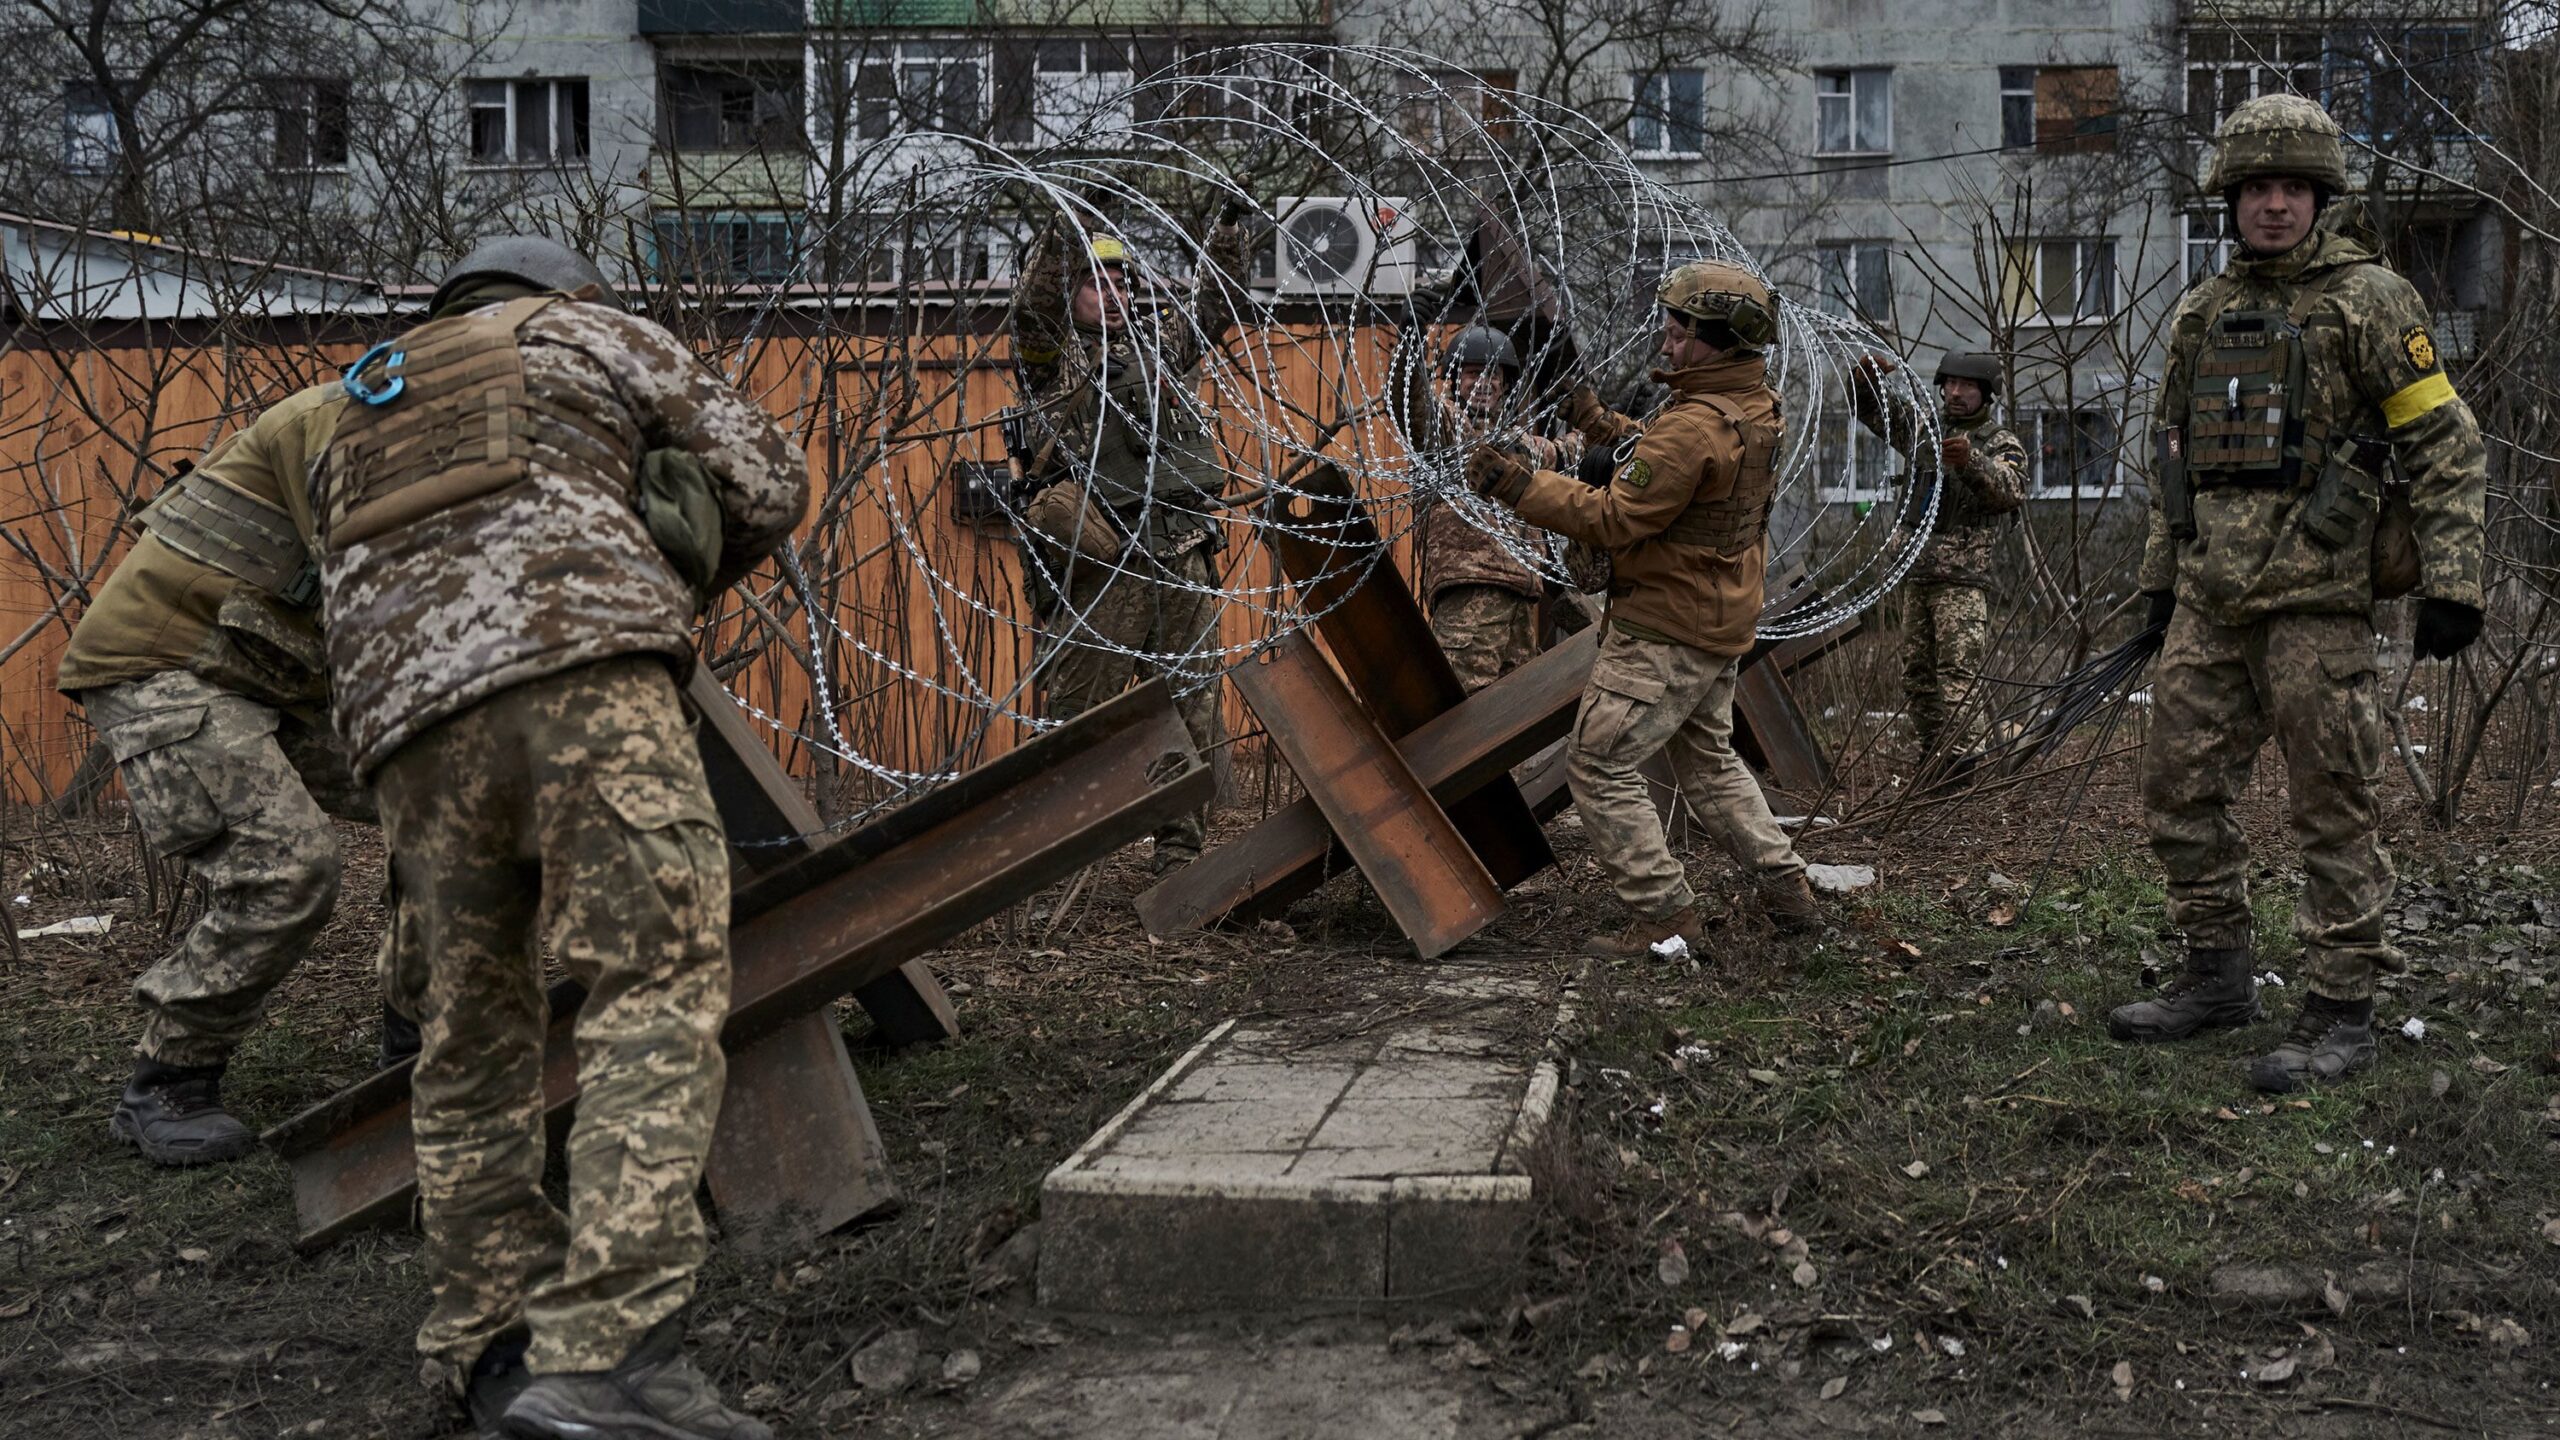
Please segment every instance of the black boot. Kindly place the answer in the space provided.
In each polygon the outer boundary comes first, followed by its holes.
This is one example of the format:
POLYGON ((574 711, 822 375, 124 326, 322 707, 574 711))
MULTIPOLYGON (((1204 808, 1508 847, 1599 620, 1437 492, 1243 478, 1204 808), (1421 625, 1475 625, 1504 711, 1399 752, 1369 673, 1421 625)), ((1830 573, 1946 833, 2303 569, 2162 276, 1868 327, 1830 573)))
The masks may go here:
POLYGON ((241 1158, 255 1148, 256 1135, 222 1108, 219 1089, 224 1066, 181 1068, 139 1058, 111 1120, 111 1135, 136 1147, 145 1158, 168 1167, 227 1162, 241 1158))
POLYGON ((387 1070, 417 1058, 422 1044, 421 1032, 417 1022, 401 1014, 386 1004, 382 1012, 382 1025, 376 1061, 376 1070, 387 1070))
POLYGON ((2343 1001, 2312 993, 2308 995, 2289 1034, 2274 1050, 2252 1062, 2250 1076, 2254 1087, 2268 1093, 2287 1093, 2316 1084, 2324 1084, 2373 1067, 2377 1053, 2373 1027, 2373 1000, 2343 1001))
POLYGON ((504 1440, 503 1415, 514 1399, 528 1387, 532 1379, 525 1360, 530 1337, 525 1331, 510 1331, 490 1343, 474 1363, 465 1382, 464 1404, 479 1440, 504 1440))
POLYGON ((2185 971, 2170 981, 2156 998, 2119 1006, 2109 1014, 2109 1031, 2116 1040, 2141 1043, 2184 1040, 2205 1029, 2236 1027, 2256 1022, 2263 1015, 2252 970, 2253 954, 2249 949, 2190 949, 2185 971))
POLYGON ((683 1354, 681 1312, 653 1326, 630 1354, 610 1371, 537 1376, 505 1411, 505 1432, 516 1440, 601 1440, 605 1437, 661 1437, 665 1440, 774 1440, 771 1428, 724 1405, 714 1387, 683 1354))

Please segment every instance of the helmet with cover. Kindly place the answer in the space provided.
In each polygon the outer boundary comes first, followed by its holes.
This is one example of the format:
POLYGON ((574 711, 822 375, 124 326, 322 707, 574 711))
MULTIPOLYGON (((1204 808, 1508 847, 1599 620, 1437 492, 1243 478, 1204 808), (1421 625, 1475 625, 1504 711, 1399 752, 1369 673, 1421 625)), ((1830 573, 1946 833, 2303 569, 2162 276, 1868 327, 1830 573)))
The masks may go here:
POLYGON ((1932 381, 1939 385, 1950 379, 1971 380, 1980 385, 1986 400, 1996 398, 2001 388, 2002 367, 1998 356, 1983 352, 1949 352, 1941 359, 1932 381))
POLYGON ((1662 307, 1697 324, 1723 326, 1739 344, 1731 348, 1757 351, 1775 339, 1778 327, 1775 300, 1767 284, 1741 266, 1721 261, 1694 261, 1675 268, 1662 282, 1659 293, 1662 307))
POLYGON ((2326 199, 2348 188, 2341 127, 2318 102, 2293 94, 2275 94, 2256 97, 2235 108, 2217 131, 2216 148, 2204 189, 2226 195, 2250 179, 2285 177, 2306 180, 2326 199))

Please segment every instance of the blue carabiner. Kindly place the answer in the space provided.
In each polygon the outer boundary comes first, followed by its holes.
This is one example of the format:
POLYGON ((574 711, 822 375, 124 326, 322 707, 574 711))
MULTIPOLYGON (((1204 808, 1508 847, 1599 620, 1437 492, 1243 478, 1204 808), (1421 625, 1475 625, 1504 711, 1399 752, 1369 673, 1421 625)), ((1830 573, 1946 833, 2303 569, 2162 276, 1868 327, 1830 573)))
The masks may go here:
POLYGON ((395 400, 405 390, 405 377, 398 373, 405 362, 405 351, 394 349, 398 341, 385 341, 366 351, 344 374, 343 387, 349 396, 369 406, 383 406, 395 400), (360 378, 361 373, 385 352, 390 352, 383 370, 390 383, 378 391, 370 388, 360 378))

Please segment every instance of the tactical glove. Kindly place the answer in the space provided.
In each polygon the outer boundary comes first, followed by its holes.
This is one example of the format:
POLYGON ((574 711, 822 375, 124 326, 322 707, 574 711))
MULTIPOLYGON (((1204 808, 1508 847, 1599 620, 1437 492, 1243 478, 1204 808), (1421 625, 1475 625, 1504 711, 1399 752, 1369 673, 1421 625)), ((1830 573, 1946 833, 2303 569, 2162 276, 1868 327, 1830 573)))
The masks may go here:
POLYGON ((1479 444, 1470 453, 1466 467, 1466 480, 1472 490, 1507 506, 1515 505, 1527 488, 1534 472, 1527 463, 1509 452, 1489 444, 1479 444))
POLYGON ((2146 592, 2149 605, 2145 626, 2145 630, 2165 630, 2177 605, 2174 589, 2146 592))
POLYGON ((1942 440, 1940 448, 1943 472, 1951 474, 1960 472, 1969 466, 1972 455, 1969 437, 1961 434, 1947 436, 1942 440))
POLYGON ((2421 659, 2450 659, 2473 643, 2483 630, 2484 618, 2481 610, 2459 602, 2428 597, 2421 600, 2413 640, 2416 656, 2421 659))

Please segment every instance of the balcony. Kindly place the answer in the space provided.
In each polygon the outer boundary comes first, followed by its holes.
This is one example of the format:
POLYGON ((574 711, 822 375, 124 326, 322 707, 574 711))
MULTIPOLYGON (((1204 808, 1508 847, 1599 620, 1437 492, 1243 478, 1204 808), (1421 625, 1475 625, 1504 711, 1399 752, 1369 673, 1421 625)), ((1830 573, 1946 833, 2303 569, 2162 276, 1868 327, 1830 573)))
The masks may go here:
POLYGON ((2483 313, 2477 310, 2449 310, 2433 312, 2429 328, 2441 363, 2450 364, 2469 361, 2477 356, 2483 313))
POLYGON ((647 174, 647 188, 652 206, 693 211, 772 210, 798 212, 805 204, 809 161, 804 153, 780 148, 755 151, 652 151, 647 174))
POLYGON ((637 0, 637 30, 643 37, 711 36, 797 33, 805 29, 802 0, 637 0))
POLYGON ((810 22, 813 27, 852 29, 1027 27, 1055 30, 1106 28, 1159 31, 1231 31, 1278 27, 1299 31, 1331 25, 1331 0, 1068 0, 1062 5, 1031 0, 812 0, 810 22))

